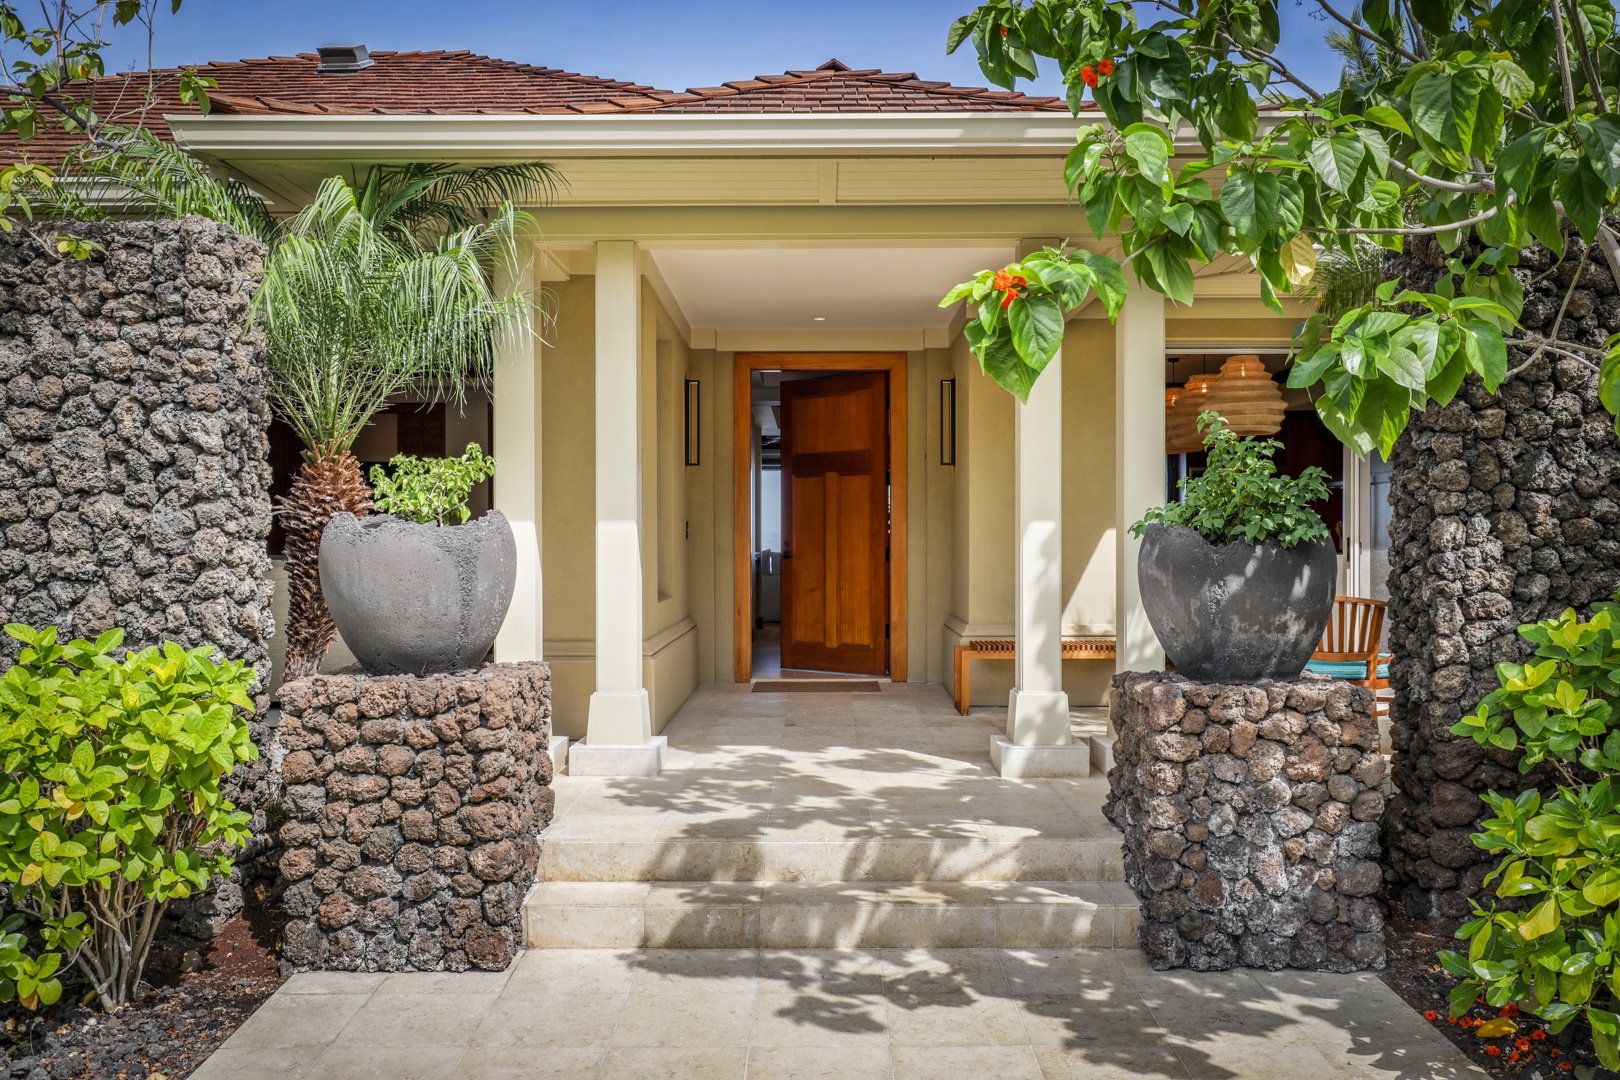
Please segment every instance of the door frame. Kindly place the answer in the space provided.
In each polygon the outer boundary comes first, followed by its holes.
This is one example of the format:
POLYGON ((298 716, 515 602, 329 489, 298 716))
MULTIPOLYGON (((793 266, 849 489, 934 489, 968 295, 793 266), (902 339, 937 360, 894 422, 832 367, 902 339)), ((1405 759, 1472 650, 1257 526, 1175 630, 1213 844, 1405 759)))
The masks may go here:
POLYGON ((752 681, 752 459, 750 443, 752 428, 751 375, 757 370, 822 371, 829 373, 880 372, 888 374, 890 536, 889 597, 890 644, 889 677, 894 682, 907 682, 907 402, 906 389, 907 353, 736 353, 734 358, 733 463, 734 682, 743 683, 752 681))

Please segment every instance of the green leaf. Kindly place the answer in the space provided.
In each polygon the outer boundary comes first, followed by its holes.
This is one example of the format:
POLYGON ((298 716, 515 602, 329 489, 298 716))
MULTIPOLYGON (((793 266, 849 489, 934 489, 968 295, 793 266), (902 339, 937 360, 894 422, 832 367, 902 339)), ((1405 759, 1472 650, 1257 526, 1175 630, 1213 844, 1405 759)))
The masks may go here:
POLYGON ((1142 176, 1158 186, 1168 185, 1170 179, 1168 165, 1171 148, 1163 131, 1148 125, 1132 125, 1125 136, 1126 153, 1135 161, 1142 176))
POLYGON ((1394 109, 1386 106, 1374 105, 1364 109, 1363 114, 1365 118, 1384 127, 1399 131, 1404 134, 1411 135, 1411 129, 1402 115, 1394 109))
POLYGON ((1318 138, 1312 142, 1308 158, 1319 176, 1330 188, 1342 194, 1347 193, 1359 174, 1366 152, 1364 143, 1353 134, 1342 133, 1326 138, 1318 138))
POLYGON ((1589 120, 1576 120, 1574 126, 1587 150, 1591 168, 1609 189, 1620 185, 1620 116, 1612 113, 1598 116, 1589 120))
POLYGON ((1427 136, 1431 143, 1426 148, 1443 152, 1448 161, 1461 166, 1464 152, 1472 145, 1476 114, 1479 106, 1479 80, 1472 72, 1463 70, 1454 72, 1432 72, 1419 77, 1411 92, 1412 118, 1416 133, 1427 136))
POLYGON ((1276 214, 1276 178, 1270 174, 1232 171, 1221 188, 1219 201, 1228 221, 1239 236, 1259 242, 1276 214))
POLYGON ((1013 344, 1023 361, 1037 372, 1041 371, 1057 352, 1061 345, 1064 327, 1063 313, 1057 302, 1049 296, 1034 294, 1015 300, 1008 312, 1013 344))
POLYGON ((1589 161, 1584 157, 1560 160, 1558 176, 1558 195, 1568 216, 1588 243, 1592 242, 1596 235, 1607 198, 1607 190, 1603 182, 1593 170, 1589 161))
POLYGON ((1470 367, 1480 375, 1487 389, 1494 392, 1505 377, 1507 368, 1505 343, 1501 331, 1496 327, 1481 320, 1470 319, 1460 322, 1465 333, 1464 344, 1468 357, 1470 367))

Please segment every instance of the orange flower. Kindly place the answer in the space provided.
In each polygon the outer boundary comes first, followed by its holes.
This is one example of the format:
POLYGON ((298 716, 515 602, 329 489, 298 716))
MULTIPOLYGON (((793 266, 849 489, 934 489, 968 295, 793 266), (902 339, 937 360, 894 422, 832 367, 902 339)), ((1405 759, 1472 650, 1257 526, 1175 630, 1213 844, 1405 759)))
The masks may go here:
POLYGON ((1098 70, 1101 76, 1112 76, 1114 69, 1114 64, 1111 59, 1105 58, 1098 63, 1098 70))
POLYGON ((1485 1048, 1485 1052, 1490 1056, 1497 1057, 1502 1054, 1502 1047, 1495 1045, 1490 1045, 1485 1048))
POLYGON ((1519 1051, 1515 1050, 1508 1055, 1508 1060, 1511 1062, 1516 1062, 1520 1059, 1521 1055, 1519 1051))
POLYGON ((1003 310, 1010 308, 1010 306, 1018 296, 1016 292, 1009 290, 1005 295, 1001 305, 1003 310))
POLYGON ((1004 39, 1009 36, 1010 32, 1009 28, 1006 26, 1001 26, 1001 34, 1004 39))
POLYGON ((1459 1023, 1458 1018, 1454 1017, 1448 1016, 1446 1021, 1450 1024, 1455 1025, 1459 1023))
POLYGON ((1528 1051, 1531 1045, 1529 1037, 1521 1037, 1514 1040, 1514 1048, 1520 1051, 1528 1051))
POLYGON ((1432 1022, 1438 1020, 1438 1014, 1433 1010, 1426 1010, 1423 1014, 1425 1020, 1432 1022))
POLYGON ((1568 1071, 1573 1071, 1574 1067, 1570 1062, 1564 1061, 1566 1062, 1559 1062, 1557 1067, 1561 1070, 1568 1071))
POLYGON ((1530 1038, 1537 1041, 1545 1040, 1547 1037, 1547 1032, 1543 1029, 1537 1029, 1531 1033, 1530 1038))
POLYGON ((1549 1050, 1550 1056, 1555 1057, 1561 1056, 1562 1050, 1556 1047, 1549 1050))
POLYGON ((1084 65, 1081 70, 1081 78, 1084 84, 1089 87, 1095 89, 1098 85, 1098 77, 1094 68, 1089 65, 1084 65))
POLYGON ((1518 1005, 1513 1003, 1509 1003, 1501 1008, 1498 1015, 1502 1017, 1514 1018, 1520 1016, 1520 1009, 1518 1005))

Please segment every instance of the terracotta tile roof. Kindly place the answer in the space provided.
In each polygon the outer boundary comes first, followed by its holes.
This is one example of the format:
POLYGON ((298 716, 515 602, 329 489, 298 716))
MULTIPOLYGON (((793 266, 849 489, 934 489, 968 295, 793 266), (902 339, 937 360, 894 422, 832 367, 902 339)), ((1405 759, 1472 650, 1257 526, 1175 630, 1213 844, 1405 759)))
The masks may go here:
POLYGON ((780 75, 759 75, 753 79, 725 83, 719 87, 693 88, 653 107, 653 112, 718 112, 777 113, 788 112, 939 112, 943 111, 1020 112, 1069 111, 1061 98, 1028 96, 1022 93, 956 86, 944 81, 921 80, 913 73, 895 73, 872 69, 854 70, 834 58, 814 70, 792 70, 780 75))
MULTIPOLYGON (((1063 100, 919 79, 915 74, 852 69, 835 59, 813 70, 797 70, 681 92, 491 58, 464 51, 412 52, 371 52, 374 65, 351 73, 320 73, 315 53, 203 64, 195 70, 219 84, 209 95, 215 113, 251 115, 593 115, 623 113, 943 112, 1066 112, 1063 100)), ((105 118, 130 124, 141 120, 161 138, 172 138, 162 114, 197 114, 197 106, 179 102, 177 69, 152 71, 153 96, 147 103, 147 72, 107 76, 75 94, 105 118)), ((79 140, 53 125, 25 147, 29 157, 50 162, 79 140)), ((13 137, 0 135, 0 151, 22 149, 13 137)))

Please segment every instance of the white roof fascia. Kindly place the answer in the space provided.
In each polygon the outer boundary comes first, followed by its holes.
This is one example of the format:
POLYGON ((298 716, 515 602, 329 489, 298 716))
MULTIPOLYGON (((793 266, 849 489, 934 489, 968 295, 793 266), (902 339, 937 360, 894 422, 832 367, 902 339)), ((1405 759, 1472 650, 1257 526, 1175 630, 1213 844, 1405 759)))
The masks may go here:
MULTIPOLYGON (((1077 128, 1107 122, 1099 112, 1077 117, 1061 113, 955 113, 648 114, 644 115, 328 115, 322 116, 168 115, 164 118, 182 147, 205 156, 349 158, 435 152, 459 157, 665 155, 698 156, 825 154, 830 153, 887 154, 943 153, 952 154, 1064 153, 1074 145, 1077 128)), ((1184 125, 1176 141, 1190 152, 1201 153, 1193 131, 1184 125)))

